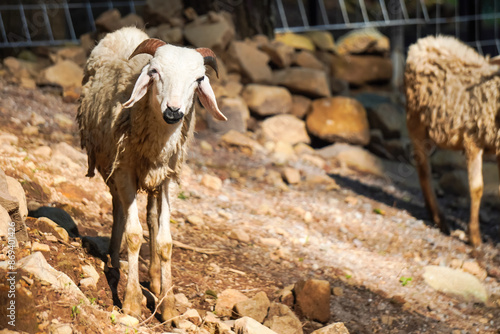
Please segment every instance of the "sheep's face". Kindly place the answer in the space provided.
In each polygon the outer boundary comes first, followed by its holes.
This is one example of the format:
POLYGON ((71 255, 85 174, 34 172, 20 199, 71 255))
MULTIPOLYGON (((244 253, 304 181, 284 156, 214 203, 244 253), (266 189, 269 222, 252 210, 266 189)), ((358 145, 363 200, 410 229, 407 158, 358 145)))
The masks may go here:
POLYGON ((215 97, 208 78, 205 74, 204 57, 193 49, 183 48, 170 45, 165 45, 158 48, 150 61, 143 69, 134 87, 131 97, 123 106, 130 107, 143 97, 149 89, 152 99, 151 103, 157 104, 160 108, 164 121, 169 124, 174 124, 179 122, 187 112, 191 110, 195 91, 197 91, 199 97, 203 105, 218 119, 225 120, 224 115, 219 111, 215 97))

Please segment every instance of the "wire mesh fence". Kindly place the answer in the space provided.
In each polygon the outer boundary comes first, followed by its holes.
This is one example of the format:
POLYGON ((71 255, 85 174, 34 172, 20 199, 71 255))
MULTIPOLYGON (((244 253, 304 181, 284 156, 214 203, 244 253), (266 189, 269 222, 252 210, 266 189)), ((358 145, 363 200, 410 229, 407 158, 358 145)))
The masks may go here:
MULTIPOLYGON (((276 32, 290 31, 295 32, 304 32, 314 30, 327 30, 332 32, 336 37, 351 29, 373 27, 380 29, 384 33, 391 36, 390 31, 396 31, 403 36, 405 47, 420 37, 431 34, 444 34, 453 35, 475 47, 482 54, 488 53, 494 55, 500 53, 500 0, 275 0, 275 9, 276 32)), ((115 8, 123 15, 130 13, 142 13, 146 1, 140 0, 3 0, 0 6, 0 48, 13 47, 28 47, 44 45, 58 45, 77 42, 80 35, 89 31, 96 31, 95 18, 105 11, 115 8)))

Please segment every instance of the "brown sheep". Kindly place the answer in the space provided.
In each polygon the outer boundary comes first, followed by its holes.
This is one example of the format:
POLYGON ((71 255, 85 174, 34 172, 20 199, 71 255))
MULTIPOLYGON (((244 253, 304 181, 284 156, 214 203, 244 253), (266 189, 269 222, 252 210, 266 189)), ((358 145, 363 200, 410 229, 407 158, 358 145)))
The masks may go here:
POLYGON ((482 164, 483 153, 495 153, 500 167, 500 75, 499 66, 494 64, 471 48, 452 37, 440 36, 436 37, 430 36, 419 40, 410 46, 405 71, 405 84, 407 104, 407 124, 415 152, 415 157, 419 178, 427 208, 433 220, 443 232, 449 233, 448 227, 439 209, 431 183, 431 170, 428 159, 429 149, 434 145, 445 149, 464 150, 467 158, 468 177, 471 201, 470 220, 468 229, 469 239, 472 245, 477 246, 481 244, 479 221, 479 209, 483 191, 482 164))

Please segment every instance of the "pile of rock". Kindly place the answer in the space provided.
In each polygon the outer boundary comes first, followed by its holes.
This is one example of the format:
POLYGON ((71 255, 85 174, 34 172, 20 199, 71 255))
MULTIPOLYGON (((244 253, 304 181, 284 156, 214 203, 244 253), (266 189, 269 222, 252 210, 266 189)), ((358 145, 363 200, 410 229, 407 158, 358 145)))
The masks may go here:
POLYGON ((24 190, 22 186, 18 181, 11 177, 6 175, 2 169, 0 169, 0 238, 10 243, 10 240, 14 240, 15 244, 13 246, 19 242, 28 240, 25 223, 24 221, 28 214, 27 204, 24 190))

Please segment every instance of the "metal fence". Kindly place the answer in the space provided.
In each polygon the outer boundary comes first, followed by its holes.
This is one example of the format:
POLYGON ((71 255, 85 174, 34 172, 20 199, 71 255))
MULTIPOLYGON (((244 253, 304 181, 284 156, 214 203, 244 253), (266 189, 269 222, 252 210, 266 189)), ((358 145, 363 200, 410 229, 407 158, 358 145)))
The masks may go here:
MULTIPOLYGON (((396 31, 403 36, 406 46, 422 36, 441 33, 455 36, 475 47, 481 53, 489 53, 493 55, 500 53, 500 0, 275 0, 275 9, 276 32, 290 31, 295 32, 303 32, 313 30, 327 30, 338 36, 351 29, 370 27, 375 27, 389 35, 389 31, 396 31)), ((95 30, 95 18, 105 11, 116 7, 124 15, 131 13, 141 13, 145 4, 144 0, 2 0, 0 7, 0 48, 17 47, 28 47, 44 45, 58 45, 70 43, 78 43, 79 36, 86 32, 95 30)))

